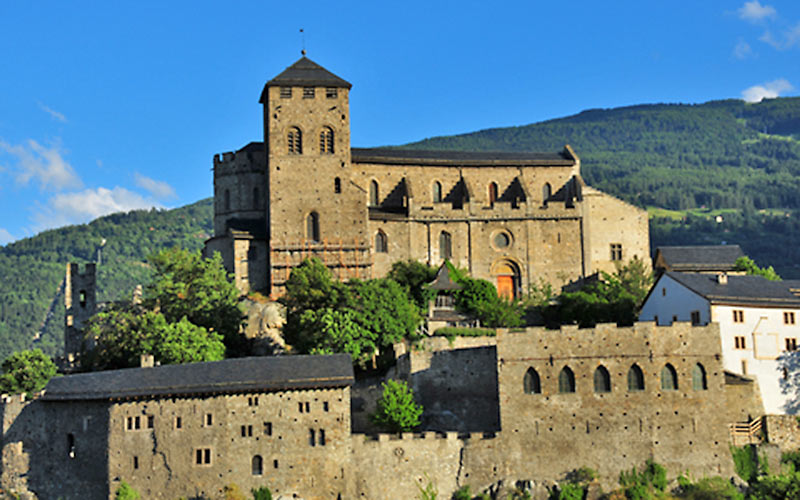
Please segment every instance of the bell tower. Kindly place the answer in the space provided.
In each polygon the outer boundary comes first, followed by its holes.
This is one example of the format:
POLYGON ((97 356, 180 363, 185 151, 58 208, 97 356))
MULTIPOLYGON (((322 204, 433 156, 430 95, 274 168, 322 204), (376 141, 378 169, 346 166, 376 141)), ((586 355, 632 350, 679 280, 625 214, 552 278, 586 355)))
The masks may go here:
POLYGON ((268 199, 267 214, 268 276, 270 291, 279 294, 292 269, 306 257, 315 256, 327 264, 334 274, 341 279, 370 277, 371 267, 366 230, 367 217, 366 187, 351 166, 349 96, 351 84, 310 60, 304 54, 301 58, 265 85, 260 99, 264 115, 264 142, 267 159, 266 194, 268 199))

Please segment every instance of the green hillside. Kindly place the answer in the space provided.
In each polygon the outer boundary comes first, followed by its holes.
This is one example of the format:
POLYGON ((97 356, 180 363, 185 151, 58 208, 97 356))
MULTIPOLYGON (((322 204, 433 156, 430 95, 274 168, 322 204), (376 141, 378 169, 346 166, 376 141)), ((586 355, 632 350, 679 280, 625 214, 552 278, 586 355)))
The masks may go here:
POLYGON ((800 98, 778 98, 750 105, 739 100, 715 101, 700 105, 664 104, 635 106, 605 110, 589 110, 573 116, 524 126, 493 129, 449 137, 438 137, 403 146, 408 148, 498 151, 556 151, 570 143, 581 158, 583 176, 589 184, 640 206, 654 206, 673 209, 685 209, 705 206, 711 208, 800 208, 800 98))
POLYGON ((102 217, 88 224, 71 226, 43 232, 37 235, 0 248, 0 359, 4 359, 12 352, 34 346, 40 347, 50 355, 60 354, 63 350, 64 307, 63 284, 66 262, 94 262, 101 242, 105 239, 106 243, 102 250, 102 262, 98 269, 98 301, 107 301, 129 297, 135 285, 149 282, 149 269, 145 262, 148 255, 162 248, 176 246, 194 250, 200 249, 212 232, 212 200, 209 198, 187 206, 172 210, 135 211, 102 217))

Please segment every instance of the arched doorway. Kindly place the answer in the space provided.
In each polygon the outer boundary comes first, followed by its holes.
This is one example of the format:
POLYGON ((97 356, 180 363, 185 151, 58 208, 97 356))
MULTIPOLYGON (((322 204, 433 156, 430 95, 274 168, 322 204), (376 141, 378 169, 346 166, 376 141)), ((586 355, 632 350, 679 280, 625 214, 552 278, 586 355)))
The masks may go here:
POLYGON ((519 268, 516 263, 509 260, 502 260, 492 265, 492 273, 496 278, 496 285, 499 296, 512 300, 519 297, 521 280, 519 268))

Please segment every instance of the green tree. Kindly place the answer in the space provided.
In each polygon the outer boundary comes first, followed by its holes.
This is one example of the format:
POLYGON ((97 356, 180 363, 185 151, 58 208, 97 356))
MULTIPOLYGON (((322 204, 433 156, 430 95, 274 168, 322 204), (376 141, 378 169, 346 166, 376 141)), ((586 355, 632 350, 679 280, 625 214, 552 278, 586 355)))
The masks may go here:
POLYGON ((401 286, 393 280, 384 278, 365 281, 354 280, 348 283, 352 292, 351 299, 347 305, 349 309, 353 310, 356 321, 376 336, 379 347, 387 347, 406 338, 413 337, 421 318, 418 310, 401 286))
POLYGON ((361 326, 354 318, 355 313, 349 309, 339 310, 326 308, 321 310, 305 310, 300 319, 300 326, 304 333, 303 335, 313 346, 309 352, 315 354, 349 353, 354 363, 364 368, 377 348, 375 334, 361 326))
POLYGON ((743 271, 748 275, 762 276, 768 280, 775 281, 780 281, 781 277, 776 273, 772 266, 765 268, 760 267, 750 258, 746 256, 742 256, 735 261, 734 268, 735 271, 743 271))
POLYGON ((414 399, 413 392, 404 381, 389 380, 383 384, 383 393, 378 401, 376 411, 371 417, 372 422, 390 432, 403 432, 411 430, 419 425, 423 409, 414 399))
POLYGON ((158 308, 169 323, 176 323, 185 317, 193 324, 221 334, 228 351, 228 357, 247 354, 246 341, 240 331, 245 318, 240 306, 238 291, 233 283, 228 279, 228 275, 223 266, 221 256, 216 252, 211 260, 202 258, 198 252, 191 252, 177 248, 160 251, 149 258, 154 270, 154 279, 146 290, 146 304, 152 309, 158 308))
POLYGON ((132 487, 126 482, 123 479, 120 484, 115 493, 115 500, 138 500, 141 498, 139 493, 132 487))
POLYGON ((451 263, 446 262, 450 271, 451 278, 462 287, 454 293, 455 305, 458 310, 479 320, 483 326, 494 327, 515 327, 524 325, 523 312, 520 304, 516 301, 511 301, 499 296, 494 285, 486 280, 470 278, 465 272, 456 268, 451 263))
POLYGON ((172 364, 219 360, 224 358, 225 350, 221 335, 215 332, 193 324, 185 317, 171 324, 160 312, 149 311, 134 305, 116 305, 92 317, 88 322, 85 333, 88 345, 93 344, 92 348, 82 354, 82 366, 95 370, 113 369, 139 366, 141 354, 152 354, 155 360, 162 364, 172 364))
POLYGON ((11 394, 17 394, 26 393, 30 398, 35 393, 41 391, 56 373, 56 367, 52 360, 39 349, 15 352, 2 363, 2 369, 3 373, 0 377, 0 392, 11 394))
POLYGON ((395 262, 387 276, 388 278, 392 279, 402 286, 421 312, 426 312, 428 308, 429 303, 436 293, 427 286, 435 279, 437 270, 436 269, 418 261, 412 260, 395 262))

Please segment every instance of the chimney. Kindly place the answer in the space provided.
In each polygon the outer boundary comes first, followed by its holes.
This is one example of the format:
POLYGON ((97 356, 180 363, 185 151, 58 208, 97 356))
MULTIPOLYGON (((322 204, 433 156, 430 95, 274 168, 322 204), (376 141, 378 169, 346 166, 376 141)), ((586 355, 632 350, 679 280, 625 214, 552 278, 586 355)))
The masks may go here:
POLYGON ((721 274, 717 274, 717 283, 720 284, 724 285, 728 283, 728 277, 726 273, 719 273, 721 274))
POLYGON ((141 355, 140 356, 140 367, 145 368, 154 367, 154 356, 151 354, 143 354, 141 355))

